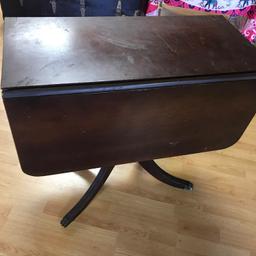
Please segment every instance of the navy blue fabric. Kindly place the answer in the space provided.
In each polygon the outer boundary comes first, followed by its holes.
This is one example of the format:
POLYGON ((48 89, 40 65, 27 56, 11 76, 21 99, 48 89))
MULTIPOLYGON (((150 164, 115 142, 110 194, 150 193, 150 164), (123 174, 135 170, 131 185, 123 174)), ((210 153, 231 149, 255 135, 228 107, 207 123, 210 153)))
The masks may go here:
POLYGON ((86 0, 86 16, 113 16, 115 15, 117 6, 118 0, 86 0))
POLYGON ((127 16, 133 16, 136 10, 139 10, 141 8, 141 4, 139 3, 142 1, 136 0, 123 0, 121 1, 122 5, 122 14, 126 15, 127 16))
POLYGON ((12 17, 21 16, 25 15, 23 13, 23 9, 22 9, 20 4, 18 0, 1 0, 1 6, 3 14, 3 16, 12 17))
POLYGON ((61 17, 70 16, 81 16, 80 5, 80 0, 56 0, 56 13, 54 14, 51 9, 51 12, 49 16, 57 16, 61 17))
MULTIPOLYGON (((23 6, 21 6, 19 0, 0 0, 3 11, 4 16, 42 16, 57 16, 61 17, 70 16, 81 16, 83 12, 80 7, 81 7, 80 0, 56 0, 56 8, 53 7, 50 0, 23 0, 23 6)), ((85 16, 115 16, 118 0, 85 0, 85 16)), ((141 0, 122 0, 122 8, 121 12, 125 15, 130 16, 134 15, 134 12, 140 8, 140 4, 141 0)))
MULTIPOLYGON (((23 6, 21 7, 23 12, 23 15, 26 16, 31 17, 35 17, 48 16, 50 10, 49 6, 49 2, 48 1, 40 0, 23 0, 23 6)), ((10 0, 12 1, 14 0, 10 0)))

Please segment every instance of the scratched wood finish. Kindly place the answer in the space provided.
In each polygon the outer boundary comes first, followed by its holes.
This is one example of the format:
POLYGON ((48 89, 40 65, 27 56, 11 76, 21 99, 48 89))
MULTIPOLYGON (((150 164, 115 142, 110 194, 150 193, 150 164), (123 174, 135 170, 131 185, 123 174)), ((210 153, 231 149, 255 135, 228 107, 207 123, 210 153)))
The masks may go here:
POLYGON ((22 174, 20 169, 16 152, 3 104, 0 100, 0 208, 0 256, 30 256, 34 255, 47 256, 99 255, 114 256, 171 256, 212 256, 221 255, 244 256, 256 256, 256 220, 255 216, 256 202, 256 121, 255 117, 240 141, 235 145, 225 150, 188 156, 163 159, 157 162, 167 170, 181 177, 190 179, 196 184, 194 192, 187 193, 173 189, 160 183, 146 173, 135 164, 117 166, 107 182, 103 192, 99 194, 84 214, 71 226, 65 230, 58 225, 58 221, 63 215, 83 193, 93 178, 95 170, 37 178, 22 174))
POLYGON ((117 81, 123 81, 146 80, 160 78, 189 77, 194 76, 228 74, 247 72, 255 72, 256 66, 256 53, 252 45, 243 38, 240 33, 231 26, 225 18, 218 16, 197 17, 178 16, 174 17, 107 17, 65 18, 9 18, 5 19, 4 58, 2 89, 14 88, 63 85, 71 85, 82 84, 86 87, 96 83, 103 83, 117 81))
POLYGON ((222 17, 182 17, 135 18, 77 18, 59 19, 49 18, 37 19, 29 18, 7 19, 5 26, 4 51, 2 88, 4 101, 22 168, 28 174, 38 176, 91 168, 201 152, 225 148, 236 142, 243 133, 256 111, 255 101, 256 97, 256 50, 222 17), (55 42, 51 36, 59 36, 60 40, 55 42))

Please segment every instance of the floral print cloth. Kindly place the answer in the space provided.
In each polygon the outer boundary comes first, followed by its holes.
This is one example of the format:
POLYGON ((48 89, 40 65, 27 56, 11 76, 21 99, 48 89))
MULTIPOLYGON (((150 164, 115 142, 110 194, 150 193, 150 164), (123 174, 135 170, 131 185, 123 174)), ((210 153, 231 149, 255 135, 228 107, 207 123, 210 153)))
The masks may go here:
POLYGON ((172 6, 177 7, 187 8, 199 11, 210 12, 217 14, 223 14, 231 16, 247 16, 248 20, 245 26, 241 31, 243 34, 249 41, 254 42, 256 39, 256 0, 149 0, 147 12, 147 16, 158 16, 159 4, 163 2, 168 5, 172 6))
POLYGON ((252 18, 254 19, 248 19, 248 20, 245 26, 242 30, 243 35, 251 42, 254 43, 256 43, 256 18, 252 18))

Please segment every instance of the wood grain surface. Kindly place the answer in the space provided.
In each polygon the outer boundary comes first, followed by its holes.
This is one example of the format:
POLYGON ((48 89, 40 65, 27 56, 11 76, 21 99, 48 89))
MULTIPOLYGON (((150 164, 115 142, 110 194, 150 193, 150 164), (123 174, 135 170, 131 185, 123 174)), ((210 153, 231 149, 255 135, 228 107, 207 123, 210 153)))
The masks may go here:
POLYGON ((157 162, 165 169, 180 177, 189 179, 195 184, 194 192, 185 192, 176 190, 158 182, 135 164, 129 164, 116 167, 103 190, 92 203, 88 209, 67 229, 61 228, 58 222, 63 215, 83 193, 93 178, 96 170, 64 174, 41 178, 31 177, 22 173, 19 165, 4 108, 0 101, 0 238, 0 256, 74 256, 85 255, 92 256, 96 255, 133 256, 146 256, 150 255, 165 256, 256 256, 256 121, 255 117, 240 141, 234 146, 226 150, 188 156, 164 159, 157 162))
POLYGON ((58 18, 11 18, 5 20, 4 39, 3 77, 2 84, 4 102, 23 171, 34 176, 53 174, 153 159, 222 149, 235 143, 240 137, 256 112, 255 100, 256 96, 256 50, 221 16, 198 17, 176 16, 174 17, 136 17, 58 18), (50 36, 53 31, 60 37, 57 41, 50 36), (137 61, 131 63, 129 57, 137 61), (67 38, 62 38, 63 32, 67 38))
POLYGON ((116 17, 58 18, 7 18, 5 22, 4 59, 2 87, 7 88, 48 86, 81 84, 89 86, 93 83, 103 83, 117 81, 150 80, 150 79, 214 75, 247 72, 255 72, 256 66, 256 53, 252 45, 244 39, 240 33, 224 18, 219 16, 177 16, 173 17, 116 17))
POLYGON ((4 98, 4 103, 12 131, 22 169, 25 173, 35 176, 41 176, 59 173, 77 171, 89 168, 96 168, 159 158, 183 155, 222 149, 230 146, 237 142, 247 127, 256 112, 256 93, 255 80, 241 81, 236 78, 231 82, 224 82, 197 84, 186 86, 180 85, 163 88, 93 94, 82 93, 74 94, 67 89, 64 94, 56 92, 56 94, 49 96, 22 97, 4 98))

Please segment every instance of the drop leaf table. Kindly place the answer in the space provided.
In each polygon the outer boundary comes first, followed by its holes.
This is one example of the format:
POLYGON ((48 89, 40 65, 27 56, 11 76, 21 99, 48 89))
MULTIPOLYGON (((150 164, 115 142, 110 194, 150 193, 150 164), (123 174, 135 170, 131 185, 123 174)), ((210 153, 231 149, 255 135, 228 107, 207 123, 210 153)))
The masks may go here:
POLYGON ((91 186, 79 202, 62 220, 61 224, 66 227, 84 210, 100 189, 116 164, 139 162, 142 167, 160 181, 181 189, 192 190, 193 186, 191 182, 172 176, 159 167, 152 159, 182 155, 221 149, 233 145, 241 136, 256 112, 256 49, 245 40, 222 16, 192 17, 172 16, 174 17, 112 17, 70 18, 6 18, 4 26, 4 54, 3 58, 2 95, 22 170, 29 175, 41 176, 98 167, 102 167, 91 186))

